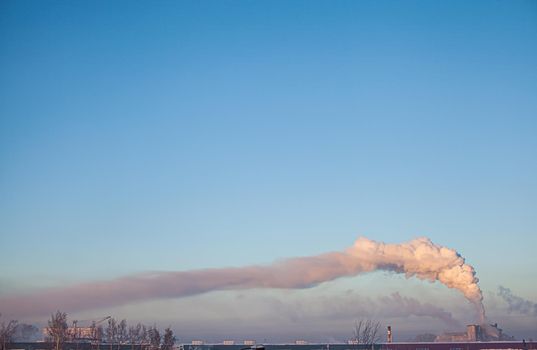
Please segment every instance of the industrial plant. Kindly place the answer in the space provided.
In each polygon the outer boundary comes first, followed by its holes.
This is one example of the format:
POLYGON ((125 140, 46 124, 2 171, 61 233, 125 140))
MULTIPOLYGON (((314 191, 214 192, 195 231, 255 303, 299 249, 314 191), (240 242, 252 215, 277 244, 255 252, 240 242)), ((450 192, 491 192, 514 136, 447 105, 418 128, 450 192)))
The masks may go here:
MULTIPOLYGON (((384 340, 365 343, 352 339, 344 343, 310 343, 302 338, 291 343, 281 344, 260 344, 255 339, 237 340, 226 339, 218 343, 210 343, 199 339, 193 340, 187 344, 176 344, 168 350, 497 350, 504 349, 537 350, 537 342, 524 340, 518 341, 506 334, 495 324, 472 324, 466 326, 466 331, 445 333, 436 337, 432 342, 399 342, 394 340, 392 326, 387 326, 384 340)), ((67 328, 67 333, 71 335, 81 335, 80 339, 72 337, 61 345, 61 350, 96 350, 109 348, 116 350, 158 350, 163 348, 153 344, 144 342, 135 344, 129 341, 114 343, 109 343, 105 340, 99 340, 95 338, 94 327, 76 327, 67 328)), ((30 342, 10 342, 5 345, 4 350, 55 350, 55 343, 45 336, 44 341, 30 342)), ((47 334, 47 328, 44 328, 43 334, 47 334)), ((98 322, 105 321, 108 317, 98 322)))
POLYGON ((466 332, 453 332, 445 333, 436 337, 435 342, 465 342, 488 341, 512 341, 515 339, 508 335, 503 333, 503 329, 499 328, 497 324, 473 324, 466 327, 466 332))

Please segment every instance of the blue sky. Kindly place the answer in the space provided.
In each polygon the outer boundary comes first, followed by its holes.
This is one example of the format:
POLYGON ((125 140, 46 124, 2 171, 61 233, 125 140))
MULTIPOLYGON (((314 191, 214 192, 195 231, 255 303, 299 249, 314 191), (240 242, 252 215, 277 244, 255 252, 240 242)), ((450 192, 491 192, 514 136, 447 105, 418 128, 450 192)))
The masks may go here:
MULTIPOLYGON (((403 242, 422 235, 458 251, 476 268, 484 292, 495 293, 501 283, 528 300, 536 301, 537 189, 537 4, 531 1, 359 1, 237 1, 131 2, 3 1, 0 5, 0 115, 0 272, 0 293, 7 294, 152 270, 181 270, 267 263, 284 257, 309 255, 346 248, 360 235, 388 242, 403 242)), ((374 276, 369 278, 375 292, 388 284, 403 294, 428 293, 429 284, 374 276)), ((135 306, 117 312, 139 318, 144 313, 135 306)), ((440 290, 434 298, 453 298, 454 291, 440 290)), ((225 295, 217 294, 211 300, 225 306, 225 295)), ((340 283, 351 285, 362 283, 359 278, 340 283)), ((312 289, 310 297, 322 293, 312 289)))

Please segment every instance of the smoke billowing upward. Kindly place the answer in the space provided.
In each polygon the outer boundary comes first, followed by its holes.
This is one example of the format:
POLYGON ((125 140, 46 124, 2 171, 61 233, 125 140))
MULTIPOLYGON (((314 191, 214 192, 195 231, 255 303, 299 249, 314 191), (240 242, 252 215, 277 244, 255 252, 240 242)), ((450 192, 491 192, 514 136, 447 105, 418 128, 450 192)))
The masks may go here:
POLYGON ((524 299, 516 295, 514 295, 510 289, 499 285, 498 290, 498 295, 507 303, 509 308, 509 312, 517 312, 526 315, 537 317, 537 303, 524 299))
POLYGON ((145 300, 182 297, 220 290, 232 290, 262 288, 298 289, 313 287, 321 283, 342 277, 355 276, 363 273, 381 270, 404 274, 407 278, 414 277, 432 282, 438 281, 450 288, 458 290, 471 302, 475 305, 481 318, 484 319, 484 310, 482 302, 482 295, 474 269, 455 250, 437 245, 426 238, 419 238, 402 244, 388 244, 363 238, 359 238, 352 247, 340 252, 331 252, 315 256, 292 258, 264 266, 250 266, 234 268, 221 268, 185 271, 148 273, 129 276, 107 281, 80 284, 68 287, 49 289, 37 293, 19 296, 9 296, 0 298, 0 308, 4 313, 18 316, 47 315, 57 309, 73 312, 98 308, 116 306, 145 300))

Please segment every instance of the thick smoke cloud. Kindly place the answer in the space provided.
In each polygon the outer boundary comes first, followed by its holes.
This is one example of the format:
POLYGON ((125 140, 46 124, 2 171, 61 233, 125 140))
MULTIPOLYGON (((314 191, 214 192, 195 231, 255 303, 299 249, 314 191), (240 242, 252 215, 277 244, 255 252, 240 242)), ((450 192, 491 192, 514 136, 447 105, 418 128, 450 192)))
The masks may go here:
POLYGON ((526 315, 537 317, 537 304, 530 301, 522 298, 513 294, 510 289, 499 285, 498 291, 498 295, 507 303, 509 308, 509 312, 517 312, 526 315))
POLYGON ((220 290, 232 290, 262 288, 298 289, 313 287, 321 283, 343 277, 380 270, 404 274, 407 278, 416 277, 423 280, 438 281, 450 288, 458 289, 475 306, 483 319, 482 295, 474 269, 455 250, 437 245, 426 238, 421 238, 400 244, 387 244, 360 237, 353 246, 341 252, 332 252, 315 256, 292 258, 264 266, 252 266, 233 268, 221 268, 185 271, 148 273, 124 277, 113 280, 81 284, 63 288, 50 289, 26 295, 0 297, 0 309, 6 314, 18 317, 49 314, 55 310, 60 309, 71 313, 84 310, 115 306, 141 301, 154 299, 182 297, 220 290))
POLYGON ((370 240, 366 238, 359 238, 347 252, 353 256, 355 260, 360 262, 365 271, 386 270, 404 274, 408 277, 416 277, 423 280, 438 281, 450 288, 457 289, 470 301, 475 305, 482 321, 486 318, 482 302, 483 296, 478 284, 479 281, 473 267, 465 263, 465 259, 453 249, 436 245, 427 238, 419 238, 406 243, 398 244, 387 244, 370 240))

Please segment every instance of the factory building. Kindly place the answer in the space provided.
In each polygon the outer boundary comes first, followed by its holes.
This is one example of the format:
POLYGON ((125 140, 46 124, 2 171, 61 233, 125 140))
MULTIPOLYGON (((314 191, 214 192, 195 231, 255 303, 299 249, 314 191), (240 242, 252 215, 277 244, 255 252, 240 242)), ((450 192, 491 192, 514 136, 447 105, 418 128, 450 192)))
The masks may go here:
MULTIPOLYGON (((68 340, 75 339, 91 339, 95 338, 95 328, 91 327, 68 327, 66 333, 68 340)), ((50 337, 50 332, 48 327, 44 327, 42 330, 43 338, 47 341, 50 337)))
POLYGON ((502 329, 499 328, 497 324, 483 324, 481 325, 473 324, 467 326, 466 332, 453 332, 445 333, 436 337, 435 342, 465 342, 488 341, 509 341, 513 340, 513 338, 503 333, 502 329))

